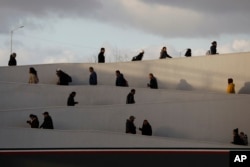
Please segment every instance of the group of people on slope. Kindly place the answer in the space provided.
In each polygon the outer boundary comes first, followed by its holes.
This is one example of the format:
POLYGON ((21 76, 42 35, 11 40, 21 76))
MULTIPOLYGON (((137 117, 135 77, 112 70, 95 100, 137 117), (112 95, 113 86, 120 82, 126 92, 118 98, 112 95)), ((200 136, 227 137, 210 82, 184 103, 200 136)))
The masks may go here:
MULTIPOLYGON (((217 43, 218 42, 214 41, 210 44, 213 44, 210 46, 210 50, 208 50, 206 54, 209 55, 219 54, 217 52, 217 43)), ((102 47, 98 55, 98 63, 105 63, 105 48, 102 47)), ((161 50, 159 59, 172 58, 167 52, 167 48, 165 45, 161 50)), ((16 66, 17 64, 16 58, 17 54, 13 52, 12 54, 11 52, 10 58, 8 64, 10 66, 16 66)), ((138 55, 133 57, 132 60, 133 61, 138 61, 142 60, 142 59, 144 55, 144 50, 142 50, 138 55)), ((192 55, 192 52, 190 48, 188 48, 184 56, 189 57, 193 56, 192 55)))
MULTIPOLYGON (((51 117, 48 112, 44 112, 43 114, 44 118, 44 121, 40 127, 40 128, 47 129, 54 129, 53 122, 51 117)), ((39 121, 37 116, 33 114, 30 114, 30 120, 27 121, 27 122, 31 127, 32 128, 39 128, 39 121)))
MULTIPOLYGON (((132 134, 136 134, 136 126, 134 124, 135 117, 134 116, 130 116, 126 121, 126 131, 124 132, 132 134)), ((152 128, 148 121, 146 120, 144 120, 141 129, 139 126, 139 129, 142 133, 142 135, 152 136, 152 128)))
POLYGON ((248 145, 248 138, 246 134, 244 132, 240 132, 240 135, 239 132, 238 128, 237 128, 233 130, 233 140, 232 144, 241 145, 248 145))

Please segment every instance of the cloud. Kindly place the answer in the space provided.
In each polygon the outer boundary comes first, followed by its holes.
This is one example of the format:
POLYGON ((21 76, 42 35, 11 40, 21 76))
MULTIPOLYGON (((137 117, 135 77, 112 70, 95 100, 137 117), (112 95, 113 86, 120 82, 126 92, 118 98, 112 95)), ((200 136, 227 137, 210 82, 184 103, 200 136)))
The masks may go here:
POLYGON ((46 20, 54 18, 60 19, 67 18, 75 18, 90 19, 120 27, 128 27, 167 38, 174 38, 181 37, 190 38, 214 36, 218 36, 224 34, 250 34, 250 29, 248 28, 250 24, 249 20, 250 14, 249 8, 250 4, 250 0, 242 0, 238 1, 232 0, 192 0, 188 1, 178 0, 135 0, 131 1, 125 0, 111 0, 107 1, 103 0, 93 0, 89 1, 85 0, 52 0, 54 1, 48 0, 2 0, 0 8, 0 20, 3 26, 0 31, 0 33, 6 33, 11 27, 21 23, 26 23, 34 26, 32 28, 42 28, 38 21, 32 21, 35 20, 46 20))

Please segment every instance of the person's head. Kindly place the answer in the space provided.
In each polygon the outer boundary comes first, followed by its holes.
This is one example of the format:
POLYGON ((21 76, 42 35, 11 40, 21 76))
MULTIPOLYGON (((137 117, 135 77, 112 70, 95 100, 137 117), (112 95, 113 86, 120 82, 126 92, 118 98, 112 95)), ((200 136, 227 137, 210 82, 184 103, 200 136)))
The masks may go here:
POLYGON ((168 49, 164 46, 162 49, 162 51, 166 51, 168 49))
POLYGON ((29 68, 29 73, 34 74, 36 75, 37 73, 37 71, 32 67, 29 68))
POLYGON ((217 45, 217 42, 215 41, 214 40, 211 44, 215 46, 217 45))
POLYGON ((76 96, 76 92, 74 91, 72 92, 71 92, 70 96, 75 97, 76 96))
POLYGON ((244 132, 240 132, 240 136, 243 137, 245 136, 244 132))
POLYGON ((233 130, 233 132, 234 136, 238 135, 238 128, 237 128, 233 130))
POLYGON ((46 110, 43 114, 45 118, 46 117, 50 115, 49 114, 46 110))
POLYGON ((12 53, 11 56, 11 58, 16 58, 16 53, 12 53))
POLYGON ((135 94, 136 90, 135 89, 131 89, 131 93, 134 94, 135 94))
POLYGON ((92 72, 94 71, 94 68, 93 67, 89 67, 89 71, 92 72))
POLYGON ((228 78, 228 84, 229 84, 233 83, 233 79, 232 78, 228 78))
POLYGON ((56 71, 56 73, 59 77, 61 73, 62 72, 60 68, 59 67, 56 71))
POLYGON ((191 53, 191 49, 189 48, 188 47, 187 52, 191 53))
POLYGON ((132 123, 135 119, 135 117, 134 116, 130 116, 129 119, 132 123))
POLYGON ((120 71, 118 70, 116 70, 116 76, 119 76, 120 75, 120 71))
POLYGON ((105 52, 105 48, 101 48, 100 51, 101 52, 105 53, 103 52, 105 52))
POLYGON ((31 114, 29 116, 31 120, 34 120, 35 119, 35 115, 31 114))
POLYGON ((149 124, 147 120, 144 120, 143 123, 143 125, 145 125, 149 124))
POLYGON ((154 76, 151 72, 149 75, 150 80, 151 79, 155 77, 154 76))

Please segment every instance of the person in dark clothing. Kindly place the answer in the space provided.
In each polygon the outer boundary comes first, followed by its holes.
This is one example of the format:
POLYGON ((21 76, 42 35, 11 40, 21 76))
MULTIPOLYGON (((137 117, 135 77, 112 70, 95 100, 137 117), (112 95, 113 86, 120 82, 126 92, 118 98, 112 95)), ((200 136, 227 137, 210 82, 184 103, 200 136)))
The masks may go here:
POLYGON ((76 92, 71 92, 71 93, 68 98, 67 103, 68 106, 76 106, 74 105, 79 103, 77 102, 75 102, 74 97, 76 96, 76 92))
POLYGON ((210 53, 211 55, 218 54, 217 51, 217 43, 218 42, 214 41, 210 44, 212 44, 210 48, 210 53))
POLYGON ((134 121, 135 117, 134 116, 130 116, 130 117, 131 118, 127 119, 126 124, 126 133, 136 134, 136 128, 134 124, 134 121))
POLYGON ((147 84, 149 88, 150 87, 152 89, 158 89, 158 85, 157 80, 151 72, 149 75, 150 81, 151 82, 147 84))
POLYGON ((30 116, 30 120, 27 121, 28 124, 30 124, 31 128, 39 128, 39 121, 36 115, 30 114, 29 118, 30 116))
POLYGON ((136 93, 135 89, 131 89, 131 91, 127 96, 126 104, 134 104, 135 102, 134 97, 135 91, 136 93))
POLYGON ((133 61, 141 61, 144 55, 144 50, 142 50, 138 55, 133 57, 132 60, 133 61))
POLYGON ((45 112, 43 113, 44 117, 44 121, 42 125, 41 124, 40 128, 47 129, 54 129, 53 124, 52 118, 51 117, 48 112, 45 112))
POLYGON ((121 74, 119 70, 116 70, 116 77, 117 75, 116 80, 116 86, 118 86, 127 87, 128 85, 128 84, 122 73, 121 74))
POLYGON ((10 58, 8 64, 10 66, 16 66, 17 64, 16 57, 16 53, 12 53, 10 56, 10 58))
POLYGON ((160 53, 160 59, 171 58, 172 58, 167 52, 167 48, 165 47, 163 47, 160 53))
POLYGON ((57 69, 56 73, 59 79, 58 80, 57 85, 69 85, 69 82, 72 82, 72 78, 66 73, 61 70, 62 69, 57 69))
POLYGON ((105 63, 105 58, 104 54, 105 52, 105 48, 101 48, 98 56, 98 63, 105 63))
POLYGON ((97 85, 97 76, 96 72, 95 72, 93 67, 90 67, 89 70, 90 71, 89 82, 90 85, 97 85))
POLYGON ((139 128, 139 129, 142 133, 142 135, 145 135, 152 136, 152 130, 151 126, 147 120, 144 120, 143 123, 142 128, 139 128))
POLYGON ((241 138, 238 131, 238 128, 237 128, 233 130, 233 142, 231 143, 238 145, 244 145, 244 142, 241 138))
POLYGON ((185 54, 185 57, 191 57, 192 56, 192 52, 190 48, 188 48, 185 54))

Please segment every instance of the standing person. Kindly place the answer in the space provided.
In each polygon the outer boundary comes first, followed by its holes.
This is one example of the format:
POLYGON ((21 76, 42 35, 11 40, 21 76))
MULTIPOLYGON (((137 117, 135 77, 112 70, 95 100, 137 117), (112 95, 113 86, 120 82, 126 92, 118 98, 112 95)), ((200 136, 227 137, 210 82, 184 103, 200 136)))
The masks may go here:
POLYGON ((32 67, 30 67, 29 72, 30 76, 29 77, 29 82, 27 83, 33 84, 37 84, 39 81, 38 74, 37 76, 37 71, 32 67))
POLYGON ((30 118, 31 119, 26 122, 29 124, 30 124, 31 128, 39 128, 39 121, 36 115, 30 114, 29 116, 30 118))
POLYGON ((139 128, 140 131, 142 131, 142 135, 145 135, 152 136, 152 130, 151 126, 147 120, 144 120, 143 123, 142 128, 139 128))
POLYGON ((104 54, 105 52, 105 48, 101 48, 98 56, 98 63, 105 63, 105 58, 104 54))
POLYGON ((75 102, 74 97, 76 96, 76 92, 71 92, 68 98, 67 103, 68 106, 76 106, 74 105, 79 103, 77 102, 75 102))
POLYGON ((135 102, 134 97, 135 91, 136 93, 135 89, 131 89, 131 91, 127 96, 126 104, 134 104, 135 102))
POLYGON ((210 48, 210 53, 211 55, 218 54, 217 51, 217 43, 218 42, 214 41, 210 44, 212 44, 210 48))
POLYGON ((237 128, 233 130, 233 142, 231 143, 238 145, 244 145, 243 141, 240 136, 238 130, 238 128, 237 128))
POLYGON ((167 48, 164 46, 161 50, 160 55, 160 59, 171 58, 172 58, 167 52, 167 48))
POLYGON ((118 86, 127 87, 128 85, 127 81, 124 77, 122 73, 118 70, 116 70, 116 86, 118 86))
POLYGON ((62 69, 58 69, 57 68, 56 73, 58 77, 58 80, 57 85, 69 85, 69 82, 72 82, 72 78, 66 73, 61 70, 62 69))
POLYGON ((192 56, 192 52, 190 48, 188 48, 185 54, 185 57, 191 57, 192 56))
POLYGON ((149 75, 150 83, 149 83, 146 85, 152 89, 158 89, 158 85, 157 80, 151 72, 149 75))
POLYGON ((51 117, 48 112, 45 112, 43 113, 44 117, 44 121, 42 125, 41 124, 40 128, 47 129, 54 129, 53 124, 52 118, 51 117))
POLYGON ((16 66, 17 64, 16 57, 16 53, 12 53, 10 56, 10 58, 8 64, 10 66, 16 66))
POLYGON ((89 84, 92 85, 97 85, 97 76, 96 72, 95 72, 93 67, 89 67, 90 76, 89 77, 89 84))
POLYGON ((130 116, 128 120, 127 118, 126 125, 126 133, 136 134, 136 128, 134 124, 135 117, 134 116, 130 116))
POLYGON ((228 78, 228 84, 227 89, 227 93, 231 94, 235 94, 235 84, 233 83, 233 79, 232 78, 228 78))

